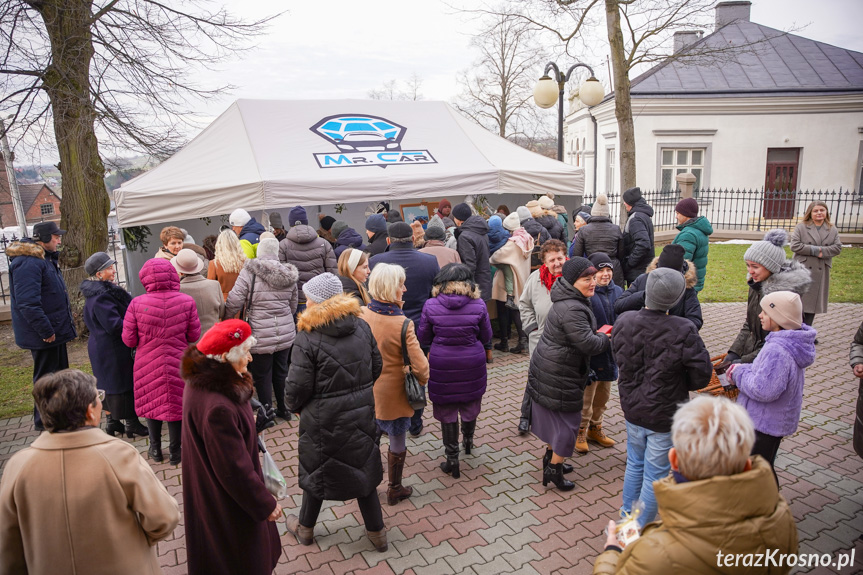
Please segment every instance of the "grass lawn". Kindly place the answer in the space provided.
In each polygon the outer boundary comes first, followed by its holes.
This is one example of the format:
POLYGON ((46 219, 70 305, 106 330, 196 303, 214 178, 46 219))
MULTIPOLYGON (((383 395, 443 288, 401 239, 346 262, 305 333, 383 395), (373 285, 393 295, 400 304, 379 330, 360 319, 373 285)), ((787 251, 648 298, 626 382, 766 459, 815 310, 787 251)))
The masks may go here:
MULTIPOLYGON (((32 412, 32 363, 29 352, 16 347, 11 337, 11 326, 0 326, 3 332, 0 338, 0 413, 0 419, 24 415, 32 412)), ((700 294, 700 299, 703 303, 718 302, 741 302, 746 300, 748 287, 745 280, 746 272, 743 255, 749 245, 729 245, 711 244, 705 288, 700 294)), ((863 303, 863 284, 860 280, 863 267, 863 248, 846 248, 839 257, 835 258, 831 276, 830 302, 863 303)), ((70 355, 72 367, 91 373, 90 365, 86 361, 86 344, 80 340, 70 344, 70 355)), ((657 247, 657 256, 661 251, 661 247, 657 247)))
MULTIPOLYGON (((699 293, 699 300, 704 303, 745 301, 747 296, 746 271, 743 256, 749 245, 726 244, 710 244, 707 272, 704 289, 699 293)), ((840 256, 833 259, 833 267, 831 273, 829 301, 839 303, 863 303, 863 284, 860 280, 863 267, 863 248, 844 248, 840 256)), ((792 255, 787 247, 788 258, 792 255)))

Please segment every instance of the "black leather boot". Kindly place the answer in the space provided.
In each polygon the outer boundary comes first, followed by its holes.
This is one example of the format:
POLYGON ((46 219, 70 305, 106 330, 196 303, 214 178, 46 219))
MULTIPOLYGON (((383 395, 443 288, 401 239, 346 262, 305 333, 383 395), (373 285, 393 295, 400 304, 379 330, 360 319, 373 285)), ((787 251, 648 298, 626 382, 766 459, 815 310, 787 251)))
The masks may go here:
POLYGON ((447 474, 451 474, 453 478, 460 478, 459 461, 459 446, 458 442, 459 426, 457 422, 452 423, 441 423, 442 439, 445 451, 446 461, 440 464, 441 470, 447 474))
POLYGON ((509 344, 508 339, 502 338, 501 339, 499 343, 494 345, 494 349, 496 349, 503 352, 508 352, 509 350, 509 344))
POLYGON ((549 465, 544 468, 543 475, 543 486, 547 486, 549 482, 553 483, 556 487, 562 491, 568 491, 574 489, 574 483, 566 479, 565 479, 561 463, 553 464, 549 463, 549 465))
POLYGON ((142 424, 136 416, 135 418, 127 418, 125 425, 125 433, 128 438, 133 438, 136 436, 144 437, 148 435, 148 428, 142 424))
POLYGON ((514 299, 512 295, 507 295, 507 297, 504 305, 511 310, 516 311, 520 310, 519 309, 518 305, 514 300, 514 299))
POLYGON ((528 351, 528 341, 526 337, 520 337, 516 346, 509 349, 510 353, 520 354, 528 351))
MULTIPOLYGON (((553 451, 548 448, 542 460, 543 462, 543 470, 549 466, 553 451)), ((562 463, 563 474, 568 474, 573 472, 574 468, 570 464, 562 463)))
MULTIPOLYGON (((115 436, 118 434, 122 437, 125 428, 122 421, 113 418, 112 414, 106 414, 107 421, 105 430, 108 435, 115 436)), ((146 427, 144 435, 148 434, 146 427)))
POLYGON ((476 420, 461 423, 461 428, 463 436, 463 444, 466 456, 471 454, 471 450, 474 446, 473 442, 476 425, 476 420))
POLYGON ((170 459, 169 461, 171 465, 181 465, 181 421, 175 422, 168 422, 169 432, 169 445, 170 459))

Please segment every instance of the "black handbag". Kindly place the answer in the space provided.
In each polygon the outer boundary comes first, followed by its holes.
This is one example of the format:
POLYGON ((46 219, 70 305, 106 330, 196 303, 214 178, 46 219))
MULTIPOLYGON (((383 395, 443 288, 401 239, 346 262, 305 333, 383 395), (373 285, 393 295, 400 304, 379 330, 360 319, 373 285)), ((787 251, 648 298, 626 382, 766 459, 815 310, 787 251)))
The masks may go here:
POLYGON ((416 377, 412 372, 411 365, 407 350, 406 335, 410 320, 405 318, 401 333, 401 341, 404 365, 407 369, 405 371, 405 388, 409 404, 413 410, 418 410, 424 408, 427 403, 424 387, 420 384, 416 377))

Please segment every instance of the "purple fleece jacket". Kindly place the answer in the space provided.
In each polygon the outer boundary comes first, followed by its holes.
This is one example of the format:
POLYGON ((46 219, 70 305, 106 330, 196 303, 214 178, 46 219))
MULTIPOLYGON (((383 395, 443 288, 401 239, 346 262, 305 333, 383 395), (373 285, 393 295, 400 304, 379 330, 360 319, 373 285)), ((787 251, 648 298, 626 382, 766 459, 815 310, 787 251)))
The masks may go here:
POLYGON ((797 429, 801 411, 805 372, 805 368, 814 362, 816 352, 814 342, 817 331, 804 324, 800 330, 784 330, 767 334, 763 347, 752 364, 739 364, 733 369, 732 380, 741 391, 736 403, 744 406, 752 419, 756 430, 775 437, 783 437, 793 434, 797 429))

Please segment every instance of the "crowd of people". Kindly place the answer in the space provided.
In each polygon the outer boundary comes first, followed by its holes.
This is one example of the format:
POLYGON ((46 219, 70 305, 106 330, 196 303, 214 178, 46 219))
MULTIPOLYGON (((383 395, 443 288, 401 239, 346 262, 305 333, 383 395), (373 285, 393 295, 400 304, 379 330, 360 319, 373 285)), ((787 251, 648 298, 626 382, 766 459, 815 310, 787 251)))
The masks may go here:
MULTIPOLYGON (((0 484, 0 571, 42 572, 45 548, 68 554, 72 572, 86 572, 88 558, 75 553, 69 533, 88 515, 81 510, 96 496, 104 517, 92 535, 129 532, 137 547, 112 559, 117 567, 157 565, 153 545, 170 534, 179 521, 178 506, 135 450, 115 435, 149 436, 148 457, 162 463, 162 422, 167 422, 171 465, 181 465, 189 573, 272 573, 282 552, 274 522, 285 514, 288 529, 301 545, 311 545, 323 501, 357 500, 371 546, 383 552, 388 546, 378 487, 384 478, 381 441, 387 437, 385 502, 393 506, 413 495, 404 481, 409 436, 420 436, 428 400, 441 430, 441 472, 460 479, 460 457, 473 451, 494 350, 530 356, 517 433, 541 440, 542 484, 569 491, 572 455, 627 442, 621 517, 636 520, 642 538, 624 547, 612 520, 605 552, 596 561, 595 573, 657 573, 709 561, 719 543, 725 551, 797 550, 796 528, 773 467, 782 438, 797 431, 806 371, 816 358, 814 316, 826 310, 831 261, 842 249, 825 205, 814 201, 790 239, 793 259, 786 258, 787 232, 773 229, 744 253, 749 290, 745 321, 723 360, 714 366, 699 333, 704 323, 698 297, 707 276, 710 225, 693 198, 676 205, 679 234, 656 255, 651 208, 636 187, 622 194, 629 217, 622 228, 611 221, 607 196, 568 214, 549 193, 511 211, 506 205, 487 218, 470 204, 441 201, 429 222, 407 222, 385 203, 365 223, 365 238, 345 222, 322 214, 315 230, 302 206, 291 208, 285 228, 281 214, 269 213, 270 232, 241 207, 230 214, 228 228, 197 246, 180 227, 164 227, 158 252, 138 273, 146 293, 134 298, 116 283, 114 262, 106 252, 93 253, 86 261, 84 320, 94 377, 68 368, 66 344, 77 336, 57 256, 64 232, 53 221, 35 225, 33 237, 10 245, 13 325, 17 345, 33 352, 34 428, 47 432, 9 461, 0 484), (259 432, 299 415, 297 472, 303 503, 295 513, 284 512, 261 471, 259 432), (626 438, 606 436, 602 422, 616 381, 626 425, 626 438), (67 515, 47 537, 38 517, 58 508, 67 515), (714 379, 722 381, 724 397, 690 396, 714 379), (716 507, 726 489, 739 493, 734 509, 716 507), (691 518, 719 516, 706 530, 691 518), (102 410, 107 411, 105 434, 99 430, 102 410), (518 343, 509 346, 514 325, 518 343)), ((850 352, 854 375, 863 378, 863 324, 850 352)), ((853 445, 863 458, 863 382, 853 445)))

